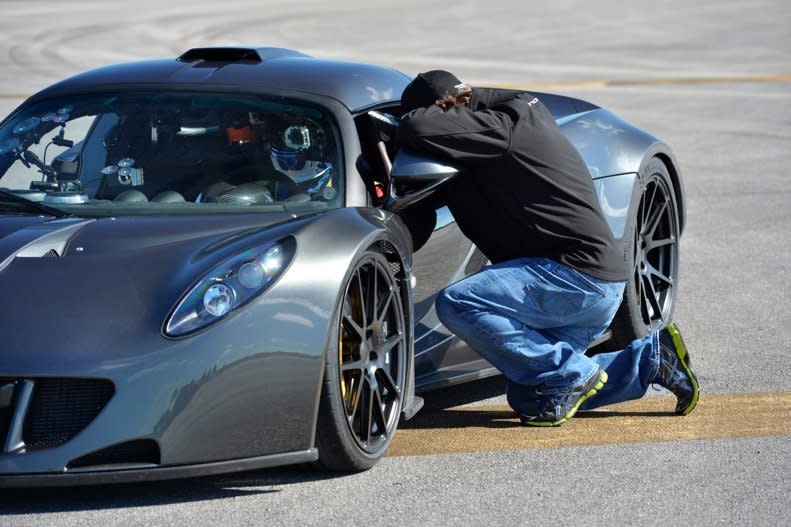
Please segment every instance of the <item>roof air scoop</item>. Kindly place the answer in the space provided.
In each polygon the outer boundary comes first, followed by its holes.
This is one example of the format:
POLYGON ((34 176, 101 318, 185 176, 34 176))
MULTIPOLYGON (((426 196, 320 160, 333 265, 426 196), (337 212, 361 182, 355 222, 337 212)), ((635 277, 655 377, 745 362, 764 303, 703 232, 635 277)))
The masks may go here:
POLYGON ((178 57, 178 60, 182 62, 193 62, 201 60, 207 62, 236 63, 256 64, 263 61, 256 49, 248 48, 226 47, 208 47, 206 48, 194 48, 187 51, 178 57))

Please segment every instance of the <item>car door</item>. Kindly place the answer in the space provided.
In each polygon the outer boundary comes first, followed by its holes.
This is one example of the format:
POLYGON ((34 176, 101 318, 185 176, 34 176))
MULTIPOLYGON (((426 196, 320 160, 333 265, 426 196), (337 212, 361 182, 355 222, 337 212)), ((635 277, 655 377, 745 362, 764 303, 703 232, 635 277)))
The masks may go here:
POLYGON ((459 280, 481 268, 487 261, 485 257, 461 232, 447 206, 441 205, 434 209, 436 217, 435 225, 427 242, 415 252, 413 273, 417 281, 413 289, 415 320, 415 372, 417 389, 423 389, 451 384, 479 376, 481 371, 491 367, 466 345, 441 324, 435 312, 434 301, 438 292, 446 286, 459 280))
POLYGON ((441 324, 435 312, 434 303, 437 294, 446 286, 474 273, 487 263, 487 259, 473 243, 464 236, 448 208, 443 201, 443 192, 449 191, 447 184, 442 182, 442 170, 456 170, 439 164, 438 175, 422 174, 422 170, 432 172, 433 161, 409 153, 398 152, 393 169, 393 192, 395 201, 401 200, 410 203, 402 208, 396 206, 397 212, 411 232, 415 246, 413 272, 415 279, 413 290, 415 321, 415 372, 417 389, 425 389, 464 381, 496 372, 491 366, 441 324), (416 178, 404 177, 410 170, 416 178))

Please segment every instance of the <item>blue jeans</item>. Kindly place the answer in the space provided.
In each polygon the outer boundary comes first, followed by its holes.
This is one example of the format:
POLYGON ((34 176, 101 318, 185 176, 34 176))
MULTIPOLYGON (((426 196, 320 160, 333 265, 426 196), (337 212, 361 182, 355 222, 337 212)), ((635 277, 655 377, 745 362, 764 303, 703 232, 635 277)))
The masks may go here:
POLYGON ((436 298, 436 311, 443 324, 503 373, 508 380, 508 402, 519 413, 520 401, 535 397, 536 389, 546 395, 566 393, 576 386, 586 383, 599 367, 606 371, 609 378, 603 389, 582 407, 587 409, 642 397, 659 369, 658 336, 654 333, 633 342, 624 350, 587 357, 585 353, 591 342, 600 337, 609 326, 621 302, 625 283, 604 281, 549 259, 527 257, 487 266, 477 273, 447 287, 436 298))

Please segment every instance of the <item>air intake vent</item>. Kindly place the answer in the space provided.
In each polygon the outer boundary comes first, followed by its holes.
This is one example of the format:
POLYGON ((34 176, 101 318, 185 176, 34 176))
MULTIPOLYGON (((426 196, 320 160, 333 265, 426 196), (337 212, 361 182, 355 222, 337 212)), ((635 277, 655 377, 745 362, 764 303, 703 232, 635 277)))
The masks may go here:
POLYGON ((23 440, 28 450, 48 448, 60 445, 71 439, 84 429, 102 410, 114 393, 114 386, 110 381, 97 379, 39 379, 35 381, 35 386, 23 428, 23 440))
POLYGON ((154 440, 136 440, 115 445, 92 453, 76 459, 68 464, 68 468, 84 468, 93 466, 122 464, 126 465, 143 464, 160 464, 160 453, 158 445, 154 440))
POLYGON ((12 381, 5 381, 0 379, 0 452, 2 452, 3 445, 5 445, 9 431, 13 409, 14 393, 16 387, 16 383, 12 381))
POLYGON ((4 443, 5 444, 9 429, 12 412, 11 407, 6 407, 4 408, 0 408, 0 454, 2 451, 4 443))
POLYGON ((178 60, 184 62, 192 62, 200 60, 208 62, 239 63, 259 63, 263 60, 255 49, 245 48, 193 48, 181 55, 178 60))

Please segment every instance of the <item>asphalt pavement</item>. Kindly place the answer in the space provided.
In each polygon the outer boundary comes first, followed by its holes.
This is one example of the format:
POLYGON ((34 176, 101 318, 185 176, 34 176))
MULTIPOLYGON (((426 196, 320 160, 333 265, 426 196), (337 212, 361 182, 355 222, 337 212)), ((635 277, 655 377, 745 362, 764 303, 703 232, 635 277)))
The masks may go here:
POLYGON ((0 496, 0 525, 311 525, 341 522, 349 524, 504 525, 788 525, 791 511, 791 381, 790 246, 791 216, 791 4, 782 0, 750 0, 635 2, 564 0, 542 4, 514 0, 448 3, 351 1, 278 3, 267 0, 238 0, 229 5, 205 1, 0 0, 0 114, 9 113, 24 97, 65 76, 112 62, 176 55, 195 45, 251 44, 293 47, 314 55, 387 64, 412 74, 434 68, 450 69, 467 82, 552 91, 588 99, 662 138, 673 147, 683 171, 688 201, 687 227, 682 238, 680 284, 676 316, 692 355, 702 390, 701 407, 688 417, 668 416, 672 401, 660 396, 577 417, 557 430, 520 429, 503 404, 501 379, 426 394, 427 409, 398 433, 390 456, 366 473, 340 477, 300 467, 156 484, 29 491, 4 490, 0 496))

